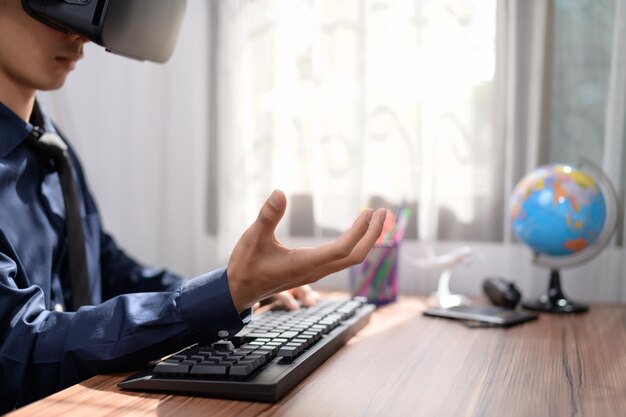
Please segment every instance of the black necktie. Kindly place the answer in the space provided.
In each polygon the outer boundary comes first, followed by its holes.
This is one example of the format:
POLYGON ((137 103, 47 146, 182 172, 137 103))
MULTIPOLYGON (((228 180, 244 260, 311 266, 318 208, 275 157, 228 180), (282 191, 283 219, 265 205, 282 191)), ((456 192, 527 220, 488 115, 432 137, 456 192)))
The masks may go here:
POLYGON ((47 156, 53 158, 57 167, 62 191, 65 209, 66 232, 68 248, 68 267, 70 275, 72 294, 71 309, 76 310, 81 306, 91 304, 90 300, 85 245, 78 195, 73 173, 72 165, 67 146, 56 133, 46 132, 35 126, 26 142, 34 149, 47 156))

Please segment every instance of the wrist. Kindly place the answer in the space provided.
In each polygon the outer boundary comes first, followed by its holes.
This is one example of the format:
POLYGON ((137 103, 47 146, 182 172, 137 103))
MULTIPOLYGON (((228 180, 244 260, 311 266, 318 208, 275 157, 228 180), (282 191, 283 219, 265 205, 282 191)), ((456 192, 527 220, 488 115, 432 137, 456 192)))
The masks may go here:
POLYGON ((244 290, 241 286, 239 281, 236 278, 236 273, 232 273, 232 269, 227 268, 225 272, 226 272, 227 282, 231 297, 236 310, 240 313, 251 306, 253 303, 246 303, 244 295, 244 290))

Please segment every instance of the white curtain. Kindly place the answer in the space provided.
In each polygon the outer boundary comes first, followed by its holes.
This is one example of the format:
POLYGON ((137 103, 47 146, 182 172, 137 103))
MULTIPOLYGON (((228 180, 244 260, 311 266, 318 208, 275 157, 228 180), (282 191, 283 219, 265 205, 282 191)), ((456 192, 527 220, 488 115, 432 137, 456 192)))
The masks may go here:
POLYGON ((492 129, 492 118, 495 60, 496 1, 404 1, 372 2, 363 0, 294 2, 289 0, 214 2, 219 24, 217 117, 220 154, 220 247, 228 248, 239 234, 242 221, 253 221, 257 208, 273 188, 282 188, 290 197, 307 196, 312 200, 313 236, 331 235, 347 228, 361 207, 376 198, 385 200, 390 208, 403 202, 419 205, 417 226, 421 240, 434 241, 440 238, 501 240, 503 192, 497 173, 501 147, 492 129))
MULTIPOLYGON (((499 166, 505 195, 509 197, 518 181, 528 172, 546 162, 546 126, 548 114, 547 102, 549 70, 548 66, 549 40, 552 26, 550 2, 542 0, 527 1, 507 0, 500 0, 498 4, 498 17, 497 52, 498 68, 496 80, 497 104, 494 108, 494 123, 496 127, 496 135, 503 138, 502 161, 491 161, 499 166)), ((511 242, 512 234, 508 216, 504 216, 504 242, 511 242)))

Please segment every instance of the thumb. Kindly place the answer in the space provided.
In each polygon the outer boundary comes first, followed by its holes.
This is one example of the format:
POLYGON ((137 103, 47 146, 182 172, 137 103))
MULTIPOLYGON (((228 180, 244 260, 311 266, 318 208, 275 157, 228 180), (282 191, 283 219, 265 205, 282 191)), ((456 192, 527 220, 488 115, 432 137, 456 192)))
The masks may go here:
POLYGON ((274 190, 262 207, 255 223, 255 228, 257 228, 260 233, 271 233, 273 234, 277 226, 284 214, 286 207, 286 198, 283 192, 279 190, 274 190))

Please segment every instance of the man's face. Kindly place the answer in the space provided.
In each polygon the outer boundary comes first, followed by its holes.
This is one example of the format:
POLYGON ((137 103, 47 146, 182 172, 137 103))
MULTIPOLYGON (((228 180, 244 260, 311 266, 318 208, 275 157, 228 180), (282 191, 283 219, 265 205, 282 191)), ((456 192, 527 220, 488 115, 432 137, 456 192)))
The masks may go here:
POLYGON ((76 61, 82 57, 85 39, 75 34, 65 34, 51 28, 32 18, 23 10, 20 0, 0 0, 0 87, 8 82, 18 89, 35 90, 49 90, 61 87, 70 71, 74 68, 76 61))

